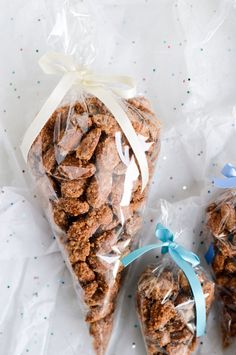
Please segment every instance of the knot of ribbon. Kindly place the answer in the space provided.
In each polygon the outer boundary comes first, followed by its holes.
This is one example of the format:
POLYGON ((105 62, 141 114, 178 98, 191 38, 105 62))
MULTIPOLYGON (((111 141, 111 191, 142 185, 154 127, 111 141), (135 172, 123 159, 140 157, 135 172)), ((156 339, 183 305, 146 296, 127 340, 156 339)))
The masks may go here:
POLYGON ((135 250, 126 256, 121 259, 121 262, 125 268, 134 261, 151 250, 161 248, 162 254, 170 253, 169 254, 173 260, 184 273, 189 283, 194 299, 195 303, 196 317, 196 332, 197 338, 205 334, 206 324, 206 308, 205 299, 201 284, 195 272, 194 267, 198 266, 200 263, 199 257, 192 252, 187 250, 181 246, 174 242, 174 237, 172 233, 166 228, 162 224, 158 223, 156 227, 155 235, 159 242, 155 244, 150 244, 135 250))
POLYGON ((222 175, 226 178, 214 178, 213 181, 214 185, 219 188, 236 188, 236 167, 229 163, 226 163, 221 171, 222 175))
POLYGON ((21 151, 26 162, 28 153, 32 144, 49 118, 56 109, 71 87, 76 85, 86 92, 97 97, 101 101, 102 101, 113 115, 127 139, 137 160, 142 179, 142 191, 148 183, 149 177, 148 165, 145 153, 142 148, 140 141, 125 111, 117 99, 119 97, 126 99, 136 96, 136 83, 131 77, 127 76, 103 75, 98 75, 86 66, 79 66, 72 56, 61 53, 53 52, 49 52, 40 58, 39 65, 45 73, 54 75, 58 74, 63 76, 25 133, 21 146, 21 151))

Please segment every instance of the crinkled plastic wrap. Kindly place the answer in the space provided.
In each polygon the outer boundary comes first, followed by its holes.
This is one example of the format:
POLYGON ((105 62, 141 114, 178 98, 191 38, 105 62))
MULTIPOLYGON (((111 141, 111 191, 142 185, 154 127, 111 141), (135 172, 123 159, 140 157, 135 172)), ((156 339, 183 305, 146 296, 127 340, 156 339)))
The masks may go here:
MULTIPOLYGON (((189 284, 184 274, 178 267, 169 257, 165 257, 162 261, 154 265, 150 265, 141 275, 138 282, 137 293, 137 310, 148 355, 166 354, 171 355, 186 355, 190 354, 195 350, 197 345, 195 304, 189 284)), ((214 298, 214 283, 209 279, 204 270, 200 267, 196 267, 195 271, 201 283, 206 302, 206 312, 208 313, 214 298)))
MULTIPOLYGON (((43 205, 55 235, 74 279, 75 287, 80 299, 93 341, 95 352, 100 355, 105 353, 111 334, 116 301, 121 283, 121 273, 120 258, 132 249, 136 234, 141 225, 141 211, 144 205, 147 187, 142 192, 141 178, 136 160, 128 141, 110 111, 99 99, 73 87, 67 94, 60 106, 54 112, 34 142, 28 154, 28 162, 42 197, 43 205)), ((120 104, 126 112, 140 141, 140 148, 145 154, 148 162, 149 172, 151 178, 159 149, 159 123, 151 109, 149 102, 143 97, 139 96, 128 100, 119 100, 120 104)), ((56 33, 55 27, 50 38, 56 33)))
POLYGON ((214 274, 218 292, 221 322, 220 320, 224 346, 228 346, 236 338, 236 190, 228 190, 221 194, 216 201, 210 204, 207 209, 207 222, 209 242, 212 246, 212 267, 214 274))

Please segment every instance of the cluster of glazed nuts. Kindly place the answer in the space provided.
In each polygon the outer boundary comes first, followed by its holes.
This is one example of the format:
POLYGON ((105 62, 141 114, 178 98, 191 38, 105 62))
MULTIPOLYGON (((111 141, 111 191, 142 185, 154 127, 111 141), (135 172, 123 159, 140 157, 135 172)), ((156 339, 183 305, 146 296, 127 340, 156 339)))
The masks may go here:
POLYGON ((223 336, 223 342, 224 346, 229 346, 232 337, 236 336, 236 197, 234 191, 228 191, 220 197, 220 200, 208 206, 207 211, 207 225, 211 235, 211 239, 213 243, 214 253, 212 264, 219 296, 221 301, 222 321, 221 323, 223 336))
MULTIPOLYGON (((137 309, 140 320, 145 341, 148 355, 157 355, 161 354, 176 355, 189 355, 194 350, 196 345, 195 322, 195 306, 190 287, 186 277, 180 269, 171 263, 164 264, 162 265, 151 265, 143 272, 138 282, 137 297, 137 309)), ((214 284, 209 280, 201 269, 195 269, 201 283, 206 302, 206 312, 208 312, 214 298, 214 284)))
MULTIPOLYGON (((140 209, 144 202, 146 191, 142 191, 140 176, 134 183, 129 206, 120 207, 127 167, 121 160, 117 150, 115 136, 117 132, 121 132, 122 146, 129 146, 128 142, 114 118, 104 105, 95 97, 89 96, 80 101, 57 109, 50 118, 31 148, 28 158, 32 173, 36 177, 48 209, 48 215, 55 233, 67 254, 69 266, 81 288, 86 309, 86 320, 90 325, 90 332, 94 339, 94 344, 97 354, 103 354, 109 341, 116 298, 120 287, 121 279, 121 268, 119 258, 130 251, 141 222, 140 209)), ((151 110, 148 102, 142 97, 122 101, 129 118, 137 134, 145 138, 147 143, 152 143, 146 154, 149 166, 149 172, 151 177, 159 149, 159 123, 151 110)))

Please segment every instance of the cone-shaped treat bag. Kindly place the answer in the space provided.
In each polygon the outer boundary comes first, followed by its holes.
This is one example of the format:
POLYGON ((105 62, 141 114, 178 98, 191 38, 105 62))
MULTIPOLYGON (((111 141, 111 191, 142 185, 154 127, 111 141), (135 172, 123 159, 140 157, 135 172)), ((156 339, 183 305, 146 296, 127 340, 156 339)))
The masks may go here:
MULTIPOLYGON (((144 205, 148 186, 159 150, 159 124, 147 100, 140 96, 133 97, 136 89, 132 79, 128 77, 103 76, 95 74, 86 66, 81 67, 77 60, 80 56, 51 52, 42 57, 39 63, 46 73, 61 73, 62 78, 29 128, 23 140, 22 149, 41 194, 44 208, 67 264, 73 276, 75 286, 93 341, 95 353, 101 355, 105 353, 111 334, 116 301, 121 284, 122 267, 119 259, 132 249, 136 235, 141 223, 141 211, 144 205)), ((67 4, 62 16, 68 16, 67 26, 83 26, 78 17, 74 18, 75 10, 67 4)), ((51 36, 57 32, 58 22, 51 36)), ((71 41, 77 40, 79 45, 79 37, 74 37, 71 41)))
POLYGON ((175 242, 172 233, 159 223, 156 230, 157 243, 144 246, 132 252, 128 255, 122 258, 123 265, 126 266, 149 251, 157 249, 161 249, 163 254, 169 254, 162 257, 159 262, 147 266, 138 279, 136 294, 137 309, 146 349, 148 355, 164 354, 169 355, 190 355, 195 351, 198 343, 197 338, 205 334, 206 326, 206 319, 210 308, 214 299, 214 284, 201 266, 199 265, 200 261, 197 255, 192 252, 187 250, 175 242))
POLYGON ((215 186, 225 189, 207 208, 206 212, 207 216, 207 225, 206 236, 209 242, 208 244, 209 248, 206 255, 207 261, 212 265, 212 269, 214 273, 217 288, 219 312, 223 339, 223 344, 225 347, 231 344, 235 344, 236 338, 236 177, 236 168, 230 164, 226 164, 222 171, 226 178, 215 179, 215 186), (234 187, 234 189, 227 189, 229 187, 234 187))

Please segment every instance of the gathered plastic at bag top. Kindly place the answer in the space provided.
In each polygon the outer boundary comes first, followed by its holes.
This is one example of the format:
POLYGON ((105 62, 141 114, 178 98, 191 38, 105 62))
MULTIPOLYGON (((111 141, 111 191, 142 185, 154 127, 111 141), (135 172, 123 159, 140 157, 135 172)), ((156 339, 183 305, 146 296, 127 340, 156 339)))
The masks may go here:
MULTIPOLYGON (((119 259, 135 247, 136 235, 142 223, 141 213, 146 199, 148 184, 143 185, 143 176, 139 162, 140 156, 148 168, 148 183, 152 175, 160 146, 159 138, 160 126, 147 100, 141 96, 125 99, 114 93, 109 97, 126 123, 131 123, 131 137, 125 133, 126 125, 122 126, 111 108, 90 92, 95 86, 84 79, 89 90, 85 91, 81 81, 76 81, 65 91, 65 95, 58 105, 52 110, 51 102, 55 104, 55 90, 33 123, 40 117, 46 118, 46 123, 39 132, 28 153, 28 163, 42 197, 42 204, 74 280, 74 284, 92 337, 96 354, 105 354, 111 335, 117 298, 122 280, 122 266, 119 259), (51 115, 44 117, 45 113, 53 111, 51 115), (136 152, 132 149, 136 146, 136 152)), ((66 1, 66 5, 61 13, 62 17, 73 14, 72 9, 66 1)), ((72 54, 77 54, 77 48, 72 45, 73 38, 62 36, 68 40, 68 48, 73 48, 72 54)), ((59 23, 56 23, 50 38, 57 33, 59 23)), ((68 77, 79 74, 73 68, 68 77)), ((59 59, 70 61, 70 57, 64 57, 60 55, 59 59)), ((108 95, 109 88, 102 92, 108 95)), ((83 22, 79 21, 78 26, 83 26, 83 22)), ((66 35, 71 35, 69 27, 66 35)), ((60 89, 64 89, 61 80, 60 89)), ((66 73, 62 80, 67 80, 66 73)), ((68 21, 65 26, 71 26, 68 21)), ((77 23, 72 21, 74 27, 77 23)))

